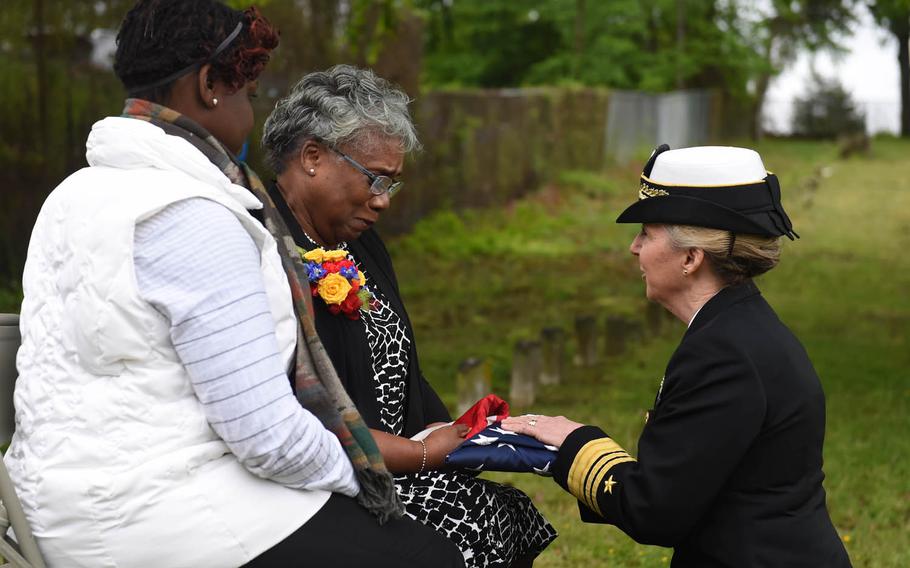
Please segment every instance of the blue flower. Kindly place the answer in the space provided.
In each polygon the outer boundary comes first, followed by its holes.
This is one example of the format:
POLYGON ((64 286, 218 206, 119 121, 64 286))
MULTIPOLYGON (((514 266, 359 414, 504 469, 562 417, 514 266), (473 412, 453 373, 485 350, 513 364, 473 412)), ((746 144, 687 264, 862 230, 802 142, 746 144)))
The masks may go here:
POLYGON ((325 276, 326 272, 324 268, 319 264, 312 262, 308 262, 305 266, 307 273, 307 277, 310 282, 315 282, 319 280, 325 276))
POLYGON ((358 269, 354 266, 349 266, 340 269, 339 272, 342 276, 350 280, 358 278, 358 269))

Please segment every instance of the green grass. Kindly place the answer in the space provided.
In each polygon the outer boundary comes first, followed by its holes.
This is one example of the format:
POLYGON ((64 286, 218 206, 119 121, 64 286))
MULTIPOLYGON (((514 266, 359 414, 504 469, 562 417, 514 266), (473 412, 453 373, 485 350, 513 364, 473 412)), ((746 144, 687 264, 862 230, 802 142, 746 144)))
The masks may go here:
MULTIPOLYGON (((869 156, 840 161, 833 143, 773 141, 758 147, 767 166, 780 176, 786 205, 802 240, 786 243, 781 266, 759 280, 760 287, 779 314, 803 341, 822 379, 828 403, 825 467, 829 509, 856 567, 910 567, 910 371, 910 258, 910 160, 910 143, 877 138, 869 156)), ((506 395, 512 345, 517 340, 536 336, 543 326, 560 325, 570 331, 575 315, 621 313, 642 317, 645 306, 636 263, 626 249, 637 227, 615 225, 615 216, 636 194, 637 167, 617 167, 603 173, 567 172, 555 184, 504 208, 459 214, 444 211, 422 221, 412 234, 390 242, 407 304, 414 323, 424 371, 451 407, 455 407, 454 378, 459 362, 470 356, 487 357, 492 363, 495 391, 506 395)), ((632 451, 668 358, 684 331, 679 321, 618 358, 610 359, 594 369, 570 368, 563 386, 543 388, 534 410, 601 425, 632 451)), ((562 535, 536 562, 541 567, 610 566, 668 566, 671 550, 638 545, 613 527, 580 524, 574 500, 549 480, 529 475, 490 474, 493 478, 525 489, 562 535)))
MULTIPOLYGON (((840 162, 834 144, 773 141, 759 147, 766 165, 780 176, 786 205, 802 240, 786 244, 781 265, 758 282, 779 315, 801 337, 822 379, 827 394, 828 420, 825 452, 829 509, 856 567, 903 568, 910 565, 910 355, 910 231, 910 142, 877 138, 869 156, 840 162)), ((389 242, 415 328, 424 371, 452 409, 455 405, 454 376, 460 361, 471 356, 485 356, 492 364, 495 391, 506 396, 512 344, 517 340, 536 337, 543 326, 560 325, 571 331, 575 315, 622 313, 642 318, 645 307, 637 266, 626 247, 638 228, 614 224, 615 215, 636 195, 637 166, 627 166, 600 173, 571 171, 559 176, 556 183, 506 207, 458 214, 443 211, 423 220, 410 235, 389 242)), ((599 424, 632 452, 666 363, 684 329, 679 322, 593 369, 569 368, 563 386, 543 388, 533 410, 599 424)), ((638 545, 613 527, 579 523, 574 500, 550 480, 529 475, 490 474, 492 478, 523 488, 561 533, 535 565, 544 568, 588 566, 667 567, 672 551, 638 545)), ((0 290, 0 312, 17 312, 22 290, 13 285, 0 290)))

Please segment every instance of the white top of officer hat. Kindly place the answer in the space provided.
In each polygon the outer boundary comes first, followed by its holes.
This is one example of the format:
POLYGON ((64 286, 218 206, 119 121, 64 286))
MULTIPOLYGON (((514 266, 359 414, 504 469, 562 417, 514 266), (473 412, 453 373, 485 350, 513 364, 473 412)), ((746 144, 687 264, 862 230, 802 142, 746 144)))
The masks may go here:
POLYGON ((768 175, 759 154, 753 150, 739 147, 701 146, 665 151, 658 155, 648 180, 658 184, 672 186, 726 186, 760 182, 768 175))

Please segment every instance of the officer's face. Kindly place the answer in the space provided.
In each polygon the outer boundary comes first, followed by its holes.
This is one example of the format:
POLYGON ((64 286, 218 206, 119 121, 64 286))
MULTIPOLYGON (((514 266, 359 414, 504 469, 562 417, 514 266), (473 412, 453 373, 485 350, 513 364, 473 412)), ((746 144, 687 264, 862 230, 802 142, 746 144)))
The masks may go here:
POLYGON ((683 271, 686 255, 685 251, 674 248, 664 225, 654 224, 643 224, 641 230, 630 245, 630 252, 638 258, 641 272, 646 284, 646 295, 649 300, 657 302, 665 306, 672 304, 675 297, 684 290, 685 278, 683 271))

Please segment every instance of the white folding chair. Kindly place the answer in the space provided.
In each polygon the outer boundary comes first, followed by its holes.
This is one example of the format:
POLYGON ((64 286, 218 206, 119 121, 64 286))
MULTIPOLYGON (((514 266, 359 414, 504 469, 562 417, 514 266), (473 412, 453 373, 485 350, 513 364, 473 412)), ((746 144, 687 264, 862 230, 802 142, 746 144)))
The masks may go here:
MULTIPOLYGON (((45 564, 33 536, 4 462, 0 458, 0 534, 0 554, 6 561, 0 568, 10 566, 16 568, 45 568, 45 564), (9 529, 12 529, 15 539, 11 537, 9 529)), ((14 429, 13 389, 17 375, 15 363, 16 354, 21 340, 18 327, 19 319, 17 314, 0 314, 0 444, 7 445, 14 429)))

